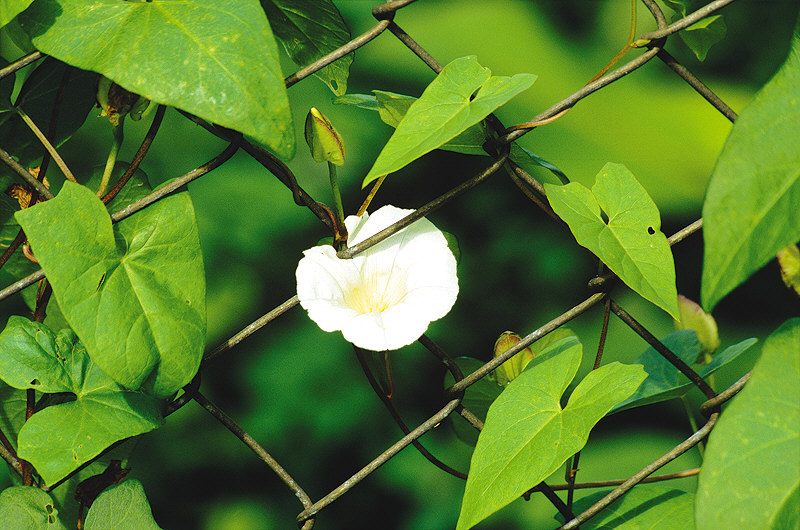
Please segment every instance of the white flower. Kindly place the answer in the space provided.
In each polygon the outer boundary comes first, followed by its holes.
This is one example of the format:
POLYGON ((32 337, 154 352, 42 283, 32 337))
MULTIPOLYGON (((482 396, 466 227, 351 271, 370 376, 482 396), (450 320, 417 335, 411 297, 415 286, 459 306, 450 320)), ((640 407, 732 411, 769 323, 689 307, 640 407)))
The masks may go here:
MULTIPOLYGON (((375 351, 393 350, 412 343, 425 332, 430 322, 441 318, 451 310, 458 293, 456 262, 443 234, 428 219, 422 218, 397 233, 350 259, 339 259, 333 246, 317 246, 305 251, 296 271, 298 298, 311 319, 327 332, 341 330, 345 339, 359 347, 375 351)), ((349 234, 348 245, 355 245, 401 219, 413 211, 386 205, 370 215, 348 216, 344 221, 349 234)))

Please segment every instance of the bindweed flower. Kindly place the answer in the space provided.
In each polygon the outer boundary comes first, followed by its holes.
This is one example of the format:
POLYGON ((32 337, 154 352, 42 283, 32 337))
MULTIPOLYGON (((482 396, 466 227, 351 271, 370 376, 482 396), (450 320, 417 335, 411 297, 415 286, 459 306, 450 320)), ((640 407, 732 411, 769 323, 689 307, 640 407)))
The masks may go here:
MULTIPOLYGON (((444 236, 429 220, 422 218, 397 233, 350 259, 339 259, 333 246, 316 246, 305 251, 296 271, 298 297, 301 305, 317 325, 326 332, 341 331, 345 339, 359 347, 375 351, 394 350, 412 343, 425 332, 430 322, 440 319, 450 311, 458 294, 456 262, 444 236)), ((345 222, 349 235, 348 244, 352 246, 364 240, 413 212, 387 205, 370 214, 346 217, 345 222)))

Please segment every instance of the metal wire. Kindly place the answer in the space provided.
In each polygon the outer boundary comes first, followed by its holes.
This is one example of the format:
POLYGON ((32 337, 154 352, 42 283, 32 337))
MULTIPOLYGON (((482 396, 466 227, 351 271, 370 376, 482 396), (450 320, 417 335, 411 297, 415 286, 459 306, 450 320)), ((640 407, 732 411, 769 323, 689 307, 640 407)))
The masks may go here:
MULTIPOLYGON (((455 411, 465 417, 479 430, 483 423, 460 404, 464 391, 517 353, 571 320, 591 310, 608 296, 614 277, 608 274, 591 280, 590 287, 597 292, 527 335, 518 343, 471 374, 464 375, 442 348, 424 335, 420 340, 454 376, 456 383, 444 393, 448 403, 414 429, 408 429, 387 399, 383 401, 405 435, 336 488, 314 503, 293 477, 231 418, 199 392, 199 374, 182 396, 167 406, 166 413, 173 412, 191 400, 195 401, 232 432, 275 472, 300 501, 303 507, 296 520, 304 528, 311 528, 320 512, 406 447, 413 444, 434 464, 458 476, 464 475, 443 464, 419 444, 418 439, 455 411)), ((724 7, 733 0, 717 0, 669 25, 654 0, 642 0, 653 16, 659 29, 643 34, 635 45, 649 48, 637 57, 560 100, 532 118, 528 123, 537 124, 571 108, 591 94, 634 72, 656 56, 729 120, 736 120, 736 113, 664 49, 667 37, 724 7)), ((240 148, 270 171, 290 189, 297 204, 308 208, 331 229, 332 223, 325 206, 315 200, 299 186, 291 170, 268 151, 245 140, 238 134, 185 113, 186 117, 230 143, 220 155, 114 214, 111 219, 116 222, 145 208, 226 162, 240 148)), ((701 389, 709 399, 700 409, 710 417, 706 424, 686 440, 620 485, 608 495, 561 527, 576 528, 660 468, 704 439, 716 423, 720 404, 730 398, 744 386, 747 375, 718 396, 704 380, 667 349, 648 331, 615 302, 609 299, 605 304, 626 323, 639 333, 701 389)), ((494 153, 493 163, 446 193, 433 199, 403 219, 358 244, 340 251, 338 257, 349 258, 396 233, 415 221, 450 203, 496 173, 507 163, 510 144, 535 127, 524 127, 507 132, 497 118, 490 116, 486 121, 499 137, 486 143, 488 153, 494 153)), ((371 11, 377 22, 371 29, 344 45, 287 77, 284 84, 290 87, 337 60, 366 45, 387 30, 435 72, 441 71, 442 65, 394 21, 396 13, 415 0, 394 0, 375 6, 371 11)), ((295 295, 246 327, 208 354, 203 361, 201 371, 212 360, 235 349, 241 342, 299 303, 295 295)), ((544 493, 563 514, 570 511, 552 490, 609 485, 620 481, 549 486, 543 483, 533 489, 544 493)), ((53 195, 1 148, 0 158, 48 200, 53 195)), ((538 196, 545 197, 544 187, 526 172, 514 164, 515 177, 538 194, 536 203, 550 216, 549 207, 538 196)), ((45 277, 41 270, 0 291, 0 301, 45 277)), ((1 77, 38 60, 43 54, 35 52, 0 70, 1 77)), ((676 244, 701 229, 701 218, 672 236, 669 243, 676 244)), ((164 109, 160 110, 136 161, 138 165, 158 127, 164 109)), ((0 455, 15 468, 20 467, 16 455, 0 445, 0 455)), ((662 480, 686 476, 686 472, 653 478, 662 480)), ((124 183, 109 193, 112 197, 124 183)), ((371 382, 380 396, 379 385, 371 382)))

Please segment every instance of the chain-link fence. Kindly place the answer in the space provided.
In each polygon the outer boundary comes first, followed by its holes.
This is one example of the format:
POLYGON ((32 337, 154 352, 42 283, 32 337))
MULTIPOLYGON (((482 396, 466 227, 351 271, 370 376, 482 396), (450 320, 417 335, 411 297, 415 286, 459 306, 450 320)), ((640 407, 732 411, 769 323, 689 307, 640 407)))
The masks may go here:
MULTIPOLYGON (((405 448, 412 445, 433 465, 464 480, 467 475, 442 462, 419 443, 419 439, 451 415, 460 415, 480 431, 483 423, 461 404, 464 391, 478 380, 489 375, 504 362, 553 331, 589 311, 603 311, 603 322, 595 368, 601 364, 606 333, 612 314, 636 333, 686 376, 708 399, 699 409, 707 421, 685 440, 624 481, 577 484, 578 455, 570 460, 571 478, 566 484, 555 485, 542 482, 525 495, 542 493, 568 521, 561 528, 576 528, 640 483, 691 476, 699 470, 653 476, 664 466, 701 442, 712 430, 720 415, 720 406, 745 386, 749 373, 720 393, 665 346, 611 295, 616 276, 609 272, 602 272, 589 282, 590 295, 570 309, 524 336, 521 341, 470 374, 463 373, 445 349, 425 335, 418 341, 443 364, 457 382, 446 391, 447 401, 436 413, 417 425, 407 425, 368 368, 363 352, 356 347, 356 353, 373 388, 405 435, 321 498, 315 499, 252 437, 229 416, 199 391, 201 375, 210 363, 228 354, 247 338, 299 304, 297 295, 289 298, 206 355, 198 375, 181 396, 168 406, 168 415, 194 400, 227 428, 282 480, 287 488, 287 499, 294 495, 301 503, 296 523, 303 528, 312 528, 318 518, 323 519, 326 508, 405 448), (581 513, 572 513, 572 495, 577 488, 616 486, 613 491, 581 513), (569 501, 565 503, 556 493, 566 489, 569 501)), ((627 75, 633 74, 652 60, 661 61, 732 123, 737 114, 663 47, 668 38, 729 4, 733 0, 716 0, 670 24, 658 4, 651 0, 642 0, 658 29, 639 36, 631 45, 635 58, 604 73, 579 90, 558 101, 523 124, 509 129, 492 114, 485 120, 496 139, 484 145, 485 151, 495 159, 491 164, 379 233, 338 253, 341 258, 353 257, 406 227, 415 221, 449 205, 509 165, 519 189, 535 206, 557 219, 545 199, 545 189, 536 178, 509 159, 509 146, 528 132, 554 121, 582 100, 627 75)), ((147 207, 224 164, 241 149, 271 172, 289 189, 296 205, 310 210, 329 228, 334 228, 330 211, 303 189, 290 168, 270 152, 233 132, 184 112, 185 117, 229 143, 226 148, 207 162, 114 214, 112 220, 117 222, 147 207)), ((411 4, 414 0, 397 0, 373 7, 374 26, 342 47, 287 77, 285 86, 289 87, 365 45, 387 31, 409 49, 435 73, 444 67, 394 21, 398 11, 411 4)), ((163 105, 158 110, 142 144, 127 171, 104 199, 107 203, 118 193, 139 165, 156 135, 164 115, 163 105)), ((11 158, 4 156, 4 161, 45 198, 52 198, 53 194, 11 158)), ((2 300, 43 279, 45 274, 41 270, 0 291, 2 300)), ((680 245, 685 238, 697 236, 703 220, 697 220, 669 237, 669 245, 680 245)), ((21 68, 42 56, 38 51, 3 69, 8 72, 21 68)), ((25 240, 19 237, 3 256, 2 262, 25 240)), ((20 472, 19 461, 6 451, 3 456, 20 472)))

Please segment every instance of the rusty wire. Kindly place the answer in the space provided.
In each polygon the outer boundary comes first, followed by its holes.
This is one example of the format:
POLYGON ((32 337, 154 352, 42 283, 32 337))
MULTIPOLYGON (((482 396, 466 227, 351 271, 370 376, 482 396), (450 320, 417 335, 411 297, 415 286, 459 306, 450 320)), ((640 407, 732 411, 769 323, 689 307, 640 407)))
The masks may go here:
MULTIPOLYGON (((542 492, 562 514, 569 510, 554 493, 554 489, 573 491, 578 488, 620 484, 617 488, 585 511, 567 522, 562 528, 576 528, 639 483, 693 475, 695 470, 647 479, 654 472, 704 439, 716 423, 720 404, 735 395, 746 383, 747 375, 719 395, 695 372, 672 353, 611 298, 608 293, 615 283, 613 274, 607 273, 592 280, 589 286, 594 293, 549 322, 530 332, 518 343, 471 374, 462 374, 449 355, 427 336, 419 341, 450 370, 457 382, 444 393, 446 402, 441 409, 413 429, 408 428, 390 404, 386 406, 405 435, 328 494, 315 503, 277 461, 227 415, 199 392, 200 375, 185 389, 184 394, 165 408, 170 414, 193 399, 243 441, 286 485, 303 505, 296 522, 305 529, 313 527, 317 514, 407 446, 416 446, 431 462, 463 479, 463 474, 443 464, 419 444, 418 439, 455 411, 480 430, 482 422, 461 405, 464 390, 520 351, 571 320, 592 309, 601 302, 650 343, 704 392, 707 398, 701 409, 708 417, 706 424, 680 444, 627 480, 577 484, 571 479, 568 484, 551 487, 543 483, 530 490, 542 492)), ((656 56, 729 120, 734 121, 737 114, 663 48, 669 36, 729 4, 733 0, 717 0, 669 25, 654 0, 642 0, 656 21, 657 29, 642 35, 634 45, 647 49, 633 59, 552 105, 528 121, 534 126, 508 130, 492 115, 486 121, 498 137, 486 143, 487 153, 495 158, 491 164, 441 196, 434 198, 401 220, 364 241, 338 252, 340 257, 349 258, 392 235, 417 220, 446 205, 498 172, 507 161, 510 143, 601 89, 640 68, 656 56)), ((277 177, 292 193, 295 202, 310 209, 329 229, 333 226, 325 208, 299 186, 291 170, 271 153, 247 141, 238 134, 184 113, 190 119, 230 143, 225 150, 215 158, 113 215, 112 219, 116 222, 152 204, 226 162, 237 150, 242 149, 277 177)), ((367 44, 387 30, 436 73, 443 66, 394 21, 395 13, 415 0, 394 0, 375 6, 371 11, 377 23, 363 34, 284 79, 287 88, 367 44)), ((297 297, 293 296, 252 323, 205 356, 201 370, 213 359, 236 348, 241 342, 276 318, 298 305, 297 297)), ((539 196, 535 202, 549 215, 543 186, 533 177, 514 164, 511 171, 539 196)), ((0 158, 29 183, 47 200, 53 195, 1 149, 0 158)), ((0 301, 45 277, 41 270, 0 291, 0 301)), ((0 70, 0 77, 32 63, 44 55, 35 52, 0 70)), ((674 245, 702 228, 702 218, 675 234, 668 240, 674 245)), ((138 166, 158 127, 163 110, 159 112, 136 161, 138 166)), ((20 465, 15 456, 0 446, 0 455, 14 466, 20 465)), ((379 386, 371 379, 377 393, 381 394, 379 386)))

